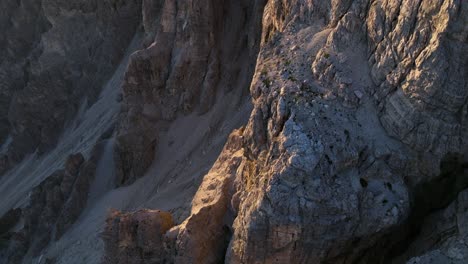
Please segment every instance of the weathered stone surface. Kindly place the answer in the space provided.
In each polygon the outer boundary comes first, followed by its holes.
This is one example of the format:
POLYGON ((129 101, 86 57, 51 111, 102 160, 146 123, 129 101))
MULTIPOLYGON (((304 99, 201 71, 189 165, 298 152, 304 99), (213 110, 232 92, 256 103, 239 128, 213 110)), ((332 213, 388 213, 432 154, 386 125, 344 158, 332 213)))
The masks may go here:
POLYGON ((134 264, 157 263, 165 263, 164 238, 164 234, 174 225, 172 217, 170 213, 157 210, 141 210, 131 213, 125 213, 118 211, 111 211, 106 222, 106 226, 102 235, 105 242, 105 253, 102 263, 115 264, 134 264))
MULTIPOLYGON (((317 1, 307 0, 209 1, 187 0, 142 1, 141 15, 136 1, 82 1, 70 3, 42 0, 39 4, 24 0, 27 12, 14 3, 2 3, 4 9, 13 14, 14 27, 6 27, 9 38, 0 41, 6 64, 0 66, 0 142, 9 134, 14 137, 8 152, 0 157, 0 173, 29 151, 46 149, 75 110, 77 101, 85 96, 92 99, 97 85, 119 56, 119 47, 110 41, 126 42, 140 20, 145 33, 142 49, 133 55, 125 77, 114 155, 117 166, 117 186, 129 185, 142 176, 152 164, 160 134, 179 116, 207 112, 218 98, 233 89, 246 89, 249 85, 254 108, 245 127, 232 133, 218 159, 204 179, 194 199, 189 217, 174 228, 170 214, 157 211, 143 210, 132 213, 111 212, 104 234, 106 252, 103 262, 110 263, 383 263, 466 261, 466 158, 468 154, 468 41, 468 4, 459 0, 393 0, 317 1), (70 37, 64 33, 70 26, 87 33, 70 37), (102 41, 102 45, 85 57, 88 48, 102 41), (124 21, 129 22, 121 36, 117 29, 124 21), (25 42, 16 35, 17 29, 24 30, 25 42)), ((12 235, 9 253, 11 262, 18 262, 24 254, 37 254, 49 240, 63 234, 83 209, 95 164, 72 159, 65 169, 50 176, 33 193, 33 202, 25 211, 25 229, 12 235)), ((0 25, 9 25, 10 20, 0 17, 0 25)))
POLYGON ((468 31, 467 22, 468 6, 460 1, 416 1, 401 7, 397 16, 391 11, 398 7, 396 3, 392 3, 393 7, 389 10, 384 9, 377 3, 373 5, 370 12, 375 13, 376 23, 368 22, 369 31, 374 32, 369 48, 375 50, 370 57, 371 75, 376 86, 375 95, 382 108, 381 123, 391 135, 396 137, 416 151, 431 153, 436 161, 449 152, 463 152, 468 148, 467 111, 468 86, 467 82, 468 72, 468 45, 466 38, 468 31), (395 21, 388 29, 383 21, 395 21))
MULTIPOLYGON (((442 162, 448 155, 466 153, 468 138, 466 116, 467 78, 466 5, 459 1, 419 1, 403 4, 398 1, 298 1, 268 1, 263 18, 263 41, 251 90, 255 106, 248 124, 242 134, 241 157, 223 160, 224 164, 238 164, 229 193, 224 192, 225 181, 213 182, 211 172, 206 177, 196 197, 214 190, 225 199, 231 195, 233 217, 232 237, 224 260, 228 263, 377 263, 389 261, 395 245, 408 235, 403 231, 415 209, 411 202, 424 185, 441 175, 442 162), (311 65, 310 73, 304 65, 311 65)), ((200 218, 205 209, 208 216, 213 209, 212 199, 206 199, 200 203, 195 201, 191 217, 177 228, 179 245, 199 244, 200 236, 183 234, 187 224, 200 218)), ((229 209, 224 209, 222 217, 208 222, 217 223, 219 230, 229 209)), ((197 263, 214 263, 214 259, 206 256, 197 263)), ((233 149, 225 150, 225 154, 237 152, 233 149)), ((206 225, 206 220, 198 223, 199 227, 206 225)), ((209 251, 200 249, 193 254, 209 251)))
POLYGON ((222 153, 213 167, 206 176, 199 190, 193 200, 192 205, 191 216, 180 225, 168 232, 168 255, 171 263, 218 263, 223 262, 226 250, 228 246, 231 235, 231 231, 230 226, 232 225, 234 208, 231 199, 235 186, 239 184, 234 182, 237 168, 239 167, 243 153, 241 149, 242 145, 241 131, 236 131, 230 136, 222 153))

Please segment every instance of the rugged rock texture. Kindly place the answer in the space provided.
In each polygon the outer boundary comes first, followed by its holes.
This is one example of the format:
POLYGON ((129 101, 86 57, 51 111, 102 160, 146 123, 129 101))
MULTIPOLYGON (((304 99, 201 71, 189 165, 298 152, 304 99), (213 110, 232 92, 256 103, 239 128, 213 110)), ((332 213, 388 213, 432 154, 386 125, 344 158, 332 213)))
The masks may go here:
POLYGON ((242 145, 241 131, 236 131, 230 136, 226 145, 222 153, 213 167, 205 177, 203 182, 192 203, 191 216, 180 225, 171 230, 167 235, 168 239, 167 252, 170 263, 219 263, 224 258, 231 235, 231 227, 233 219, 233 207, 230 198, 235 190, 233 180, 243 156, 242 145))
POLYGON ((153 161, 158 139, 158 132, 165 129, 169 121, 173 120, 179 115, 194 112, 203 113, 210 109, 217 96, 221 96, 234 88, 239 89, 247 89, 254 68, 255 56, 258 49, 260 27, 259 25, 264 1, 177 1, 169 0, 162 2, 143 1, 143 22, 148 41, 155 36, 148 47, 135 53, 132 57, 123 86, 124 98, 116 146, 117 180, 119 185, 129 184, 141 177, 153 161))
POLYGON ((38 256, 44 248, 48 245, 50 241, 58 240, 64 233, 78 218, 85 207, 88 199, 88 194, 91 182, 94 178, 98 160, 102 150, 103 144, 98 144, 95 148, 90 158, 86 162, 81 154, 76 154, 72 155, 67 159, 64 169, 57 171, 48 177, 38 186, 33 189, 30 195, 28 206, 22 210, 22 217, 15 222, 23 221, 22 228, 11 236, 9 240, 9 246, 3 254, 3 258, 9 261, 9 263, 20 263, 25 256, 30 257, 34 257, 38 256))
POLYGON ((0 66, 0 142, 4 143, 9 133, 12 140, 8 146, 8 151, 1 154, 0 174, 21 160, 25 154, 33 152, 38 148, 40 152, 44 152, 54 145, 64 126, 73 117, 84 100, 91 103, 95 100, 103 85, 120 61, 141 20, 141 1, 137 0, 118 1, 114 0, 99 1, 89 0, 71 1, 49 0, 23 0, 19 1, 3 1, 0 5, 0 28, 5 36, 0 41, 0 55, 2 59, 0 66))
POLYGON ((436 161, 450 152, 459 153, 468 150, 467 135, 468 61, 467 46, 468 24, 468 6, 462 1, 418 1, 413 4, 401 7, 398 17, 390 12, 383 13, 377 3, 371 8, 370 13, 375 16, 378 23, 368 24, 371 42, 370 48, 375 50, 370 59, 373 81, 379 86, 375 90, 375 96, 382 105, 381 122, 388 132, 418 152, 429 152, 436 161), (395 25, 384 31, 385 24, 382 19, 388 21, 396 18, 395 25), (380 24, 380 28, 374 26, 380 24))
MULTIPOLYGON (((229 263, 376 263, 389 261, 399 253, 395 245, 411 236, 405 229, 413 219, 412 211, 416 209, 418 192, 431 192, 423 186, 439 177, 443 160, 450 155, 462 157, 468 148, 467 118, 467 22, 468 6, 462 1, 353 1, 269 1, 265 8, 263 23, 263 41, 251 90, 255 107, 244 132, 234 132, 240 142, 237 148, 226 148, 220 158, 213 169, 229 164, 235 166, 215 177, 209 172, 196 197, 211 197, 194 201, 192 215, 177 229, 175 263, 216 263, 223 260, 229 263), (214 226, 210 235, 198 234, 197 230, 207 226, 214 226), (225 257, 219 242, 229 238, 232 232, 225 257), (224 225, 229 229, 226 219, 234 220, 231 231, 222 232, 224 225), (207 245, 211 250, 189 245, 207 245), (312 65, 309 72, 306 65, 312 65)), ((467 187, 463 180, 452 195, 467 187)), ((426 213, 438 208, 429 206, 426 213)))
POLYGON ((133 213, 124 213, 117 211, 112 211, 109 216, 106 222, 106 227, 102 235, 106 245, 106 251, 103 259, 103 263, 114 264, 130 264, 153 263, 165 263, 165 257, 163 250, 154 250, 159 248, 163 249, 164 238, 164 234, 174 225, 172 217, 170 213, 157 210, 141 210, 133 213))
MULTIPOLYGON (((142 49, 132 55, 123 84, 122 106, 117 127, 115 154, 117 186, 130 185, 144 175, 153 162, 160 132, 166 130, 177 117, 207 112, 217 100, 234 89, 245 90, 240 97, 248 97, 248 85, 254 107, 247 125, 232 133, 217 160, 199 187, 188 218, 175 227, 170 213, 143 209, 134 213, 111 212, 104 233, 106 263, 406 263, 466 262, 468 160, 468 4, 461 0, 365 0, 345 1, 279 0, 203 1, 171 0, 159 1, 143 0, 141 14, 144 37, 142 49)), ((15 20, 0 18, 0 25, 12 32, 7 41, 1 40, 6 64, 0 67, 0 100, 9 106, 0 106, 0 140, 9 133, 13 136, 7 155, 0 158, 3 170, 39 145, 41 151, 51 144, 65 120, 75 112, 77 99, 87 96, 92 100, 97 85, 119 56, 121 47, 115 43, 127 43, 140 19, 139 3, 134 1, 59 3, 44 0, 39 3, 23 0, 20 5, 13 3, 0 4, 15 20), (69 27, 77 27, 86 34, 60 35, 69 27), (12 48, 15 41, 24 44, 25 56, 12 48), (24 42, 15 33, 17 28, 26 29, 24 42), (88 50, 96 43, 104 45, 88 50), (96 65, 102 66, 95 76, 96 65)), ((56 172, 34 190, 30 205, 23 210, 24 229, 11 234, 11 223, 7 227, 10 241, 7 255, 13 264, 26 255, 38 255, 50 240, 61 236, 76 219, 84 207, 96 161, 71 158, 65 170, 56 172)))

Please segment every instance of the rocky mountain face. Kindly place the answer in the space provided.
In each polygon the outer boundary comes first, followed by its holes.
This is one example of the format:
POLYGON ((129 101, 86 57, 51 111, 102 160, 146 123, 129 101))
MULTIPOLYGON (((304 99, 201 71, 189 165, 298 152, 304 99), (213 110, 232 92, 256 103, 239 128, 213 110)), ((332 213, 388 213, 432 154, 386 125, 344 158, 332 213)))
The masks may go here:
POLYGON ((33 151, 45 152, 53 147, 67 122, 72 119, 85 99, 90 104, 95 101, 104 83, 110 76, 120 61, 127 47, 132 39, 141 20, 141 1, 120 1, 116 0, 96 1, 82 0, 78 1, 40 0, 23 0, 19 1, 1 1, 0 6, 0 29, 4 32, 0 42, 2 60, 0 66, 0 143, 8 142, 6 149, 1 155, 0 172, 3 173, 33 151))
POLYGON ((258 51, 261 13, 264 1, 223 1, 223 5, 215 1, 149 1, 143 1, 143 24, 146 36, 145 48, 133 54, 122 86, 124 98, 117 134, 116 152, 117 174, 117 184, 121 185, 130 184, 144 174, 153 161, 157 144, 157 132, 164 129, 170 121, 174 120, 179 113, 188 114, 192 112, 203 114, 212 107, 217 98, 235 88, 244 89, 248 87, 255 63, 255 56, 258 51))
POLYGON ((87 162, 81 153, 70 155, 66 161, 64 168, 56 171, 40 184, 33 189, 29 197, 29 204, 21 210, 22 221, 24 221, 22 229, 12 234, 11 241, 5 253, 5 258, 14 263, 19 262, 26 256, 38 256, 43 249, 47 246, 50 241, 55 241, 61 238, 65 232, 78 218, 86 206, 91 183, 92 183, 94 178, 98 161, 103 149, 103 144, 101 143, 96 146, 87 162))
MULTIPOLYGON (((28 201, 19 202, 0 218, 0 263, 81 263, 85 260, 59 252, 61 247, 81 255, 93 252, 86 263, 443 263, 466 263, 468 258, 468 3, 462 0, 367 0, 341 1, 283 0, 199 1, 195 0, 91 1, 21 1, 0 4, 0 26, 7 36, 0 40, 2 61, 0 65, 0 139, 6 141, 0 170, 20 170, 25 155, 34 151, 46 155, 65 125, 73 119, 83 99, 91 105, 98 97, 103 84, 115 69, 134 35, 143 34, 138 50, 132 54, 122 82, 113 89, 121 89, 120 108, 115 128, 95 142, 95 150, 86 155, 71 155, 63 167, 33 188, 28 201), (191 172, 192 160, 176 161, 175 167, 166 167, 158 161, 176 159, 175 151, 195 159, 193 153, 205 153, 205 141, 193 142, 194 147, 170 152, 178 143, 166 139, 178 124, 189 117, 210 116, 221 101, 228 117, 237 114, 230 106, 241 104, 245 99, 252 102, 248 120, 226 137, 224 146, 207 169, 202 169, 198 181, 184 182, 191 172), (116 206, 109 199, 95 200, 91 194, 101 178, 100 164, 116 170, 112 179, 115 190, 106 190, 115 200, 120 196, 122 203, 116 206), (94 222, 104 245, 66 244, 78 240, 77 229, 94 222), (113 143, 112 162, 106 163, 102 147, 104 137, 113 143), (183 193, 191 206, 165 196, 174 191, 183 193), (159 177, 168 183, 159 182, 148 191, 144 185, 150 179, 159 177), (95 216, 98 209, 115 207, 119 210, 106 211, 107 220, 95 216), (165 176, 177 171, 167 182, 165 176), (152 199, 163 199, 166 203, 157 203, 152 199), (197 188, 196 194, 187 185, 197 188)), ((223 132, 224 122, 211 123, 206 130, 207 143, 223 132)), ((197 133, 200 124, 191 123, 184 128, 197 133)))

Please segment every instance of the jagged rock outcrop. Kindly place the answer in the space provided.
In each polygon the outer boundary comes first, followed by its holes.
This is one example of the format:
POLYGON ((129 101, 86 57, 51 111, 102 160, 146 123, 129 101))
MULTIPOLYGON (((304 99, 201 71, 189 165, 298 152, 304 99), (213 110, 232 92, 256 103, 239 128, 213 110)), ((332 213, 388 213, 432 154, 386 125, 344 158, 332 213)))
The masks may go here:
POLYGON ((12 139, 8 146, 8 151, 1 154, 0 175, 23 158, 27 154, 31 153, 38 149, 40 153, 49 150, 56 142, 64 126, 76 113, 83 101, 90 103, 96 99, 102 86, 119 63, 141 20, 141 0, 118 1, 114 0, 99 1, 89 0, 71 1, 47 0, 23 0, 21 1, 3 1, 0 5, 0 28, 5 35, 0 41, 0 55, 2 59, 0 67, 0 141, 3 145, 9 133, 12 139))
POLYGON ((24 213, 25 222, 24 227, 26 236, 31 238, 30 246, 32 254, 37 255, 49 241, 53 237, 52 233, 54 228, 55 221, 59 218, 61 209, 67 200, 68 196, 72 190, 72 188, 84 159, 81 153, 68 158, 65 166, 65 170, 61 170, 56 172, 50 176, 31 192, 29 206, 25 208, 24 213))
POLYGON ((52 241, 58 240, 66 231, 78 218, 84 209, 88 200, 90 185, 94 178, 98 161, 102 151, 103 143, 97 144, 88 160, 85 160, 81 154, 70 155, 65 164, 63 170, 58 170, 48 177, 40 184, 32 190, 29 199, 29 205, 22 209, 22 216, 15 223, 22 222, 22 228, 12 234, 8 240, 8 247, 2 254, 1 259, 5 259, 12 263, 20 263, 24 257, 37 257, 41 252, 52 241))
POLYGON ((234 185, 234 181, 237 170, 242 160, 243 153, 242 148, 242 139, 241 137, 242 129, 231 134, 222 153, 211 170, 205 177, 203 182, 192 203, 191 216, 181 224, 168 232, 167 252, 169 263, 217 263, 222 262, 226 253, 226 249, 229 243, 231 235, 231 226, 234 219, 234 208, 235 204, 231 204, 231 198, 235 190, 234 185))
POLYGON ((260 20, 264 1, 178 1, 168 0, 163 3, 151 1, 144 1, 143 19, 147 40, 154 36, 149 46, 133 55, 127 71, 123 86, 124 98, 116 145, 117 184, 121 185, 130 184, 143 175, 153 160, 158 139, 158 132, 162 130, 180 114, 203 113, 209 110, 217 98, 233 89, 247 89, 253 72, 255 57, 259 44, 260 20))
POLYGON ((131 264, 154 263, 165 263, 165 253, 163 249, 164 245, 164 234, 174 225, 172 217, 170 213, 157 210, 141 210, 131 213, 124 213, 117 211, 110 212, 107 220, 105 229, 102 235, 106 245, 106 250, 102 263, 115 264, 131 264))

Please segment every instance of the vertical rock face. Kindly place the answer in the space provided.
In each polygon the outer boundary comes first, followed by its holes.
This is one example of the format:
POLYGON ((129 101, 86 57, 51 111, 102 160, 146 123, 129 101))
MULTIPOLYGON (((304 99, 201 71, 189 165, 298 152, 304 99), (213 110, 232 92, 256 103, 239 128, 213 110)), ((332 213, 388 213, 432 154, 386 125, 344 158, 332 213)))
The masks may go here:
MULTIPOLYGON (((233 133, 239 142, 236 148, 226 148, 200 188, 195 198, 191 217, 175 229, 176 263, 215 263, 223 259, 219 243, 211 251, 189 245, 212 245, 231 236, 224 261, 228 263, 378 263, 388 261, 399 253, 392 247, 408 237, 404 230, 408 222, 416 221, 412 213, 418 205, 413 199, 422 188, 439 176, 442 160, 450 154, 462 157, 468 148, 467 97, 467 5, 462 1, 417 1, 409 3, 398 1, 272 1, 267 2, 263 17, 263 41, 251 90, 255 107, 244 131, 233 133), (213 225, 210 235, 203 235, 196 229, 213 225), (229 170, 218 168, 232 164, 229 170)), ((458 187, 451 190, 455 193, 467 187, 466 181, 461 181, 458 187)))
POLYGON ((370 55, 371 75, 376 86, 375 95, 382 108, 381 121, 386 130, 416 151, 428 152, 439 158, 449 152, 463 152, 468 148, 467 135, 468 62, 467 23, 468 6, 462 1, 418 1, 399 7, 397 2, 387 9, 382 8, 381 3, 373 4, 369 12, 376 19, 367 21, 370 40, 369 48, 376 51, 370 55), (387 21, 394 21, 390 26, 387 21))
MULTIPOLYGON (((207 113, 218 99, 235 89, 243 91, 241 97, 248 97, 248 86, 254 107, 246 125, 231 134, 223 150, 201 184, 193 200, 189 216, 175 227, 170 213, 152 210, 124 213, 114 210, 108 217, 103 236, 105 247, 103 263, 365 263, 453 261, 467 263, 466 211, 468 182, 468 4, 461 0, 324 0, 235 0, 94 1, 22 0, 0 2, 0 26, 8 37, 0 40, 0 97, 0 142, 11 134, 11 141, 0 158, 0 173, 38 147, 42 152, 52 145, 61 128, 75 112, 82 97, 92 101, 100 84, 118 61, 140 22, 144 31, 143 47, 132 55, 123 84, 122 105, 116 130, 115 160, 117 186, 129 185, 144 175, 153 162, 160 134, 179 116, 207 113)), ((11 229, 19 213, 15 210, 1 220, 10 246, 3 252, 11 263, 20 262, 24 256, 36 256, 52 240, 62 236, 84 209, 96 165, 96 154, 86 161, 81 155, 70 157, 65 168, 54 173, 33 190, 30 205, 21 210, 24 226, 18 233, 11 229)))
POLYGON ((180 225, 168 232, 168 251, 167 253, 170 257, 171 263, 219 263, 223 261, 232 234, 230 229, 233 219, 233 206, 240 201, 230 200, 235 190, 234 186, 240 184, 234 182, 236 172, 242 160, 243 151, 242 146, 241 130, 232 133, 228 140, 222 153, 213 167, 206 176, 199 190, 193 200, 192 205, 191 216, 180 225))
POLYGON ((95 100, 103 83, 110 75, 120 60, 140 21, 141 5, 140 0, 116 1, 112 0, 102 1, 83 0, 75 1, 41 0, 22 0, 1 2, 0 27, 5 37, 0 40, 2 61, 0 65, 0 142, 4 142, 8 133, 13 138, 6 153, 2 153, 2 164, 0 174, 23 158, 25 154, 33 152, 38 148, 40 152, 44 152, 54 145, 64 125, 77 111, 84 98, 91 102, 95 100))
POLYGON ((263 1, 167 1, 163 3, 152 1, 144 1, 143 20, 149 46, 133 55, 123 85, 124 99, 117 139, 116 156, 118 184, 128 184, 142 176, 154 158, 158 132, 179 115, 194 112, 203 113, 210 109, 216 98, 233 89, 244 89, 248 87, 258 45, 259 26, 263 1))

